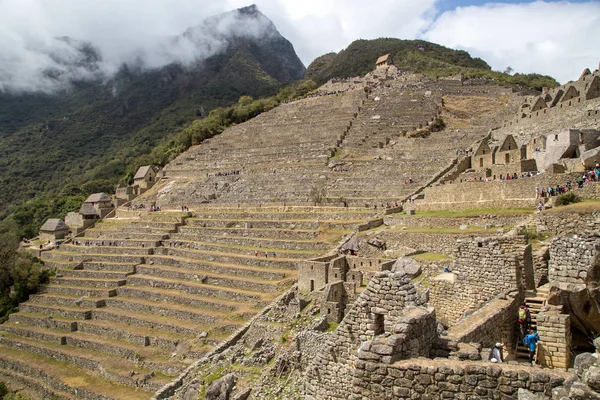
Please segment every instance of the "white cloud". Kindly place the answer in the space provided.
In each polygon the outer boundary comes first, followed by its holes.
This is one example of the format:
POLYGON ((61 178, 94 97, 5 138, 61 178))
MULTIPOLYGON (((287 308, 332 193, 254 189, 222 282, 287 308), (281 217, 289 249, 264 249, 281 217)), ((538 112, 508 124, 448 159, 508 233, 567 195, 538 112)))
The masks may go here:
MULTIPOLYGON (((600 40, 600 3, 541 2, 522 4, 491 4, 460 8, 437 15, 436 0, 380 0, 375 3, 353 0, 256 0, 259 9, 274 22, 278 30, 291 41, 302 61, 307 65, 315 58, 330 51, 339 51, 358 38, 396 37, 404 39, 421 38, 451 47, 464 49, 488 62, 496 70, 510 65, 518 72, 538 72, 551 75, 562 81, 577 78, 583 67, 596 67, 600 57, 594 53, 600 40)), ((209 41, 202 32, 198 32, 194 41, 167 42, 166 38, 173 37, 198 24, 206 17, 248 5, 252 0, 85 0, 0 0, 0 91, 10 86, 19 90, 53 90, 52 83, 43 77, 43 71, 51 68, 55 73, 64 75, 63 82, 70 76, 86 77, 91 73, 83 68, 69 67, 67 61, 79 56, 69 45, 55 41, 55 37, 68 36, 78 40, 91 42, 101 51, 103 62, 98 65, 100 71, 109 74, 123 62, 137 56, 149 67, 159 66, 174 60, 190 62, 203 54, 211 54, 223 44, 218 41, 209 41)), ((244 30, 257 29, 245 25, 244 30)))
POLYGON ((551 75, 561 82, 577 79, 581 71, 586 67, 597 68, 600 55, 597 51, 600 40, 600 3, 535 2, 527 4, 493 4, 460 8, 443 13, 424 35, 424 39, 451 47, 464 49, 488 62, 494 69, 501 70, 510 65, 518 72, 527 73, 534 72, 551 75))

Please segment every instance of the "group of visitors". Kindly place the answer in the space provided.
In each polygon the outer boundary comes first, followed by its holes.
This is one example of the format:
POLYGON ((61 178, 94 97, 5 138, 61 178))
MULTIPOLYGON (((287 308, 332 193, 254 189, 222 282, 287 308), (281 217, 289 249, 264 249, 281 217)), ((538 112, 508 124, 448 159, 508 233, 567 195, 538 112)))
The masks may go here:
MULTIPOLYGON (((267 258, 268 258, 269 254, 269 252, 265 251, 264 252, 264 257, 267 258)), ((257 249, 255 252, 255 257, 258 257, 260 252, 257 249)), ((272 251, 274 252, 271 252, 272 257, 275 258, 276 256, 276 252, 272 251)))
POLYGON ((348 172, 349 170, 349 168, 344 166, 337 166, 333 168, 334 173, 335 172, 348 172))
POLYGON ((218 172, 214 174, 214 176, 219 177, 225 176, 240 175, 241 171, 242 170, 232 170, 230 171, 218 172))
POLYGON ((421 181, 418 179, 409 178, 404 181, 404 184, 409 184, 418 183, 421 181))
POLYGON ((186 205, 182 205, 181 207, 181 211, 184 212, 189 212, 190 210, 188 206, 186 205))
MULTIPOLYGON (((520 339, 528 351, 529 354, 528 359, 529 364, 533 364, 536 354, 538 341, 540 341, 540 337, 535 328, 531 326, 531 313, 525 302, 518 308, 517 319, 519 329, 520 339)), ((504 356, 503 352, 504 346, 501 342, 497 342, 490 352, 488 359, 494 363, 504 363, 504 356)))
POLYGON ((88 246, 86 247, 93 246, 124 246, 124 242, 122 241, 119 242, 115 240, 111 240, 103 241, 105 240, 97 241, 93 241, 89 240, 83 241, 76 240, 72 243, 78 246, 88 246))
MULTIPOLYGON (((389 202, 383 203, 381 204, 381 208, 387 208, 385 209, 393 208, 397 208, 399 205, 398 201, 395 201, 393 205, 389 202)), ((370 204, 366 201, 365 200, 364 205, 365 208, 369 208, 370 206, 370 204)), ((372 206, 375 211, 378 207, 378 206, 375 202, 372 206)), ((347 204, 345 201, 345 206, 347 206, 347 204)))

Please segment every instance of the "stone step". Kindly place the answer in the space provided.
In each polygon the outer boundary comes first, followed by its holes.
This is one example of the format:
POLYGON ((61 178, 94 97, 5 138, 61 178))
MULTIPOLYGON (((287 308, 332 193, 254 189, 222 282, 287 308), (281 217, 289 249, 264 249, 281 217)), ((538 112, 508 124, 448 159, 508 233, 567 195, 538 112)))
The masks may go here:
POLYGON ((43 259, 44 266, 49 269, 63 270, 66 269, 73 268, 76 264, 71 261, 67 261, 48 259, 43 259))
POLYGON ((65 252, 72 253, 97 254, 122 254, 124 253, 130 255, 147 255, 153 253, 153 248, 149 247, 127 247, 123 246, 93 245, 85 246, 87 245, 83 245, 65 244, 67 245, 62 245, 60 250, 65 252))
POLYGON ((59 317, 55 317, 42 314, 28 313, 21 311, 9 315, 9 321, 21 324, 25 324, 30 326, 34 326, 56 330, 71 332, 77 330, 78 322, 72 319, 67 319, 59 317))
POLYGON ((75 270, 58 270, 56 276, 62 275, 62 277, 68 277, 84 279, 88 278, 93 279, 121 280, 127 279, 125 278, 135 272, 133 270, 125 272, 119 271, 111 271, 83 269, 75 270))
POLYGON ((136 286, 157 288, 162 289, 175 290, 190 294, 216 298, 231 301, 238 301, 242 303, 248 303, 260 307, 266 305, 262 299, 264 293, 246 290, 234 290, 230 288, 207 285, 195 282, 191 282, 186 280, 172 279, 163 278, 139 274, 128 277, 128 284, 136 286))
POLYGON ((37 293, 44 294, 55 294, 62 295, 77 296, 100 297, 102 298, 107 297, 111 297, 116 295, 116 288, 110 288, 84 287, 74 286, 69 286, 53 284, 46 284, 41 286, 37 293))
POLYGON ((109 354, 128 359, 135 362, 140 362, 139 349, 128 343, 120 343, 114 338, 106 339, 99 336, 90 335, 85 333, 75 332, 76 333, 49 331, 46 329, 33 326, 19 325, 14 325, 14 323, 5 323, 0 326, 0 330, 11 333, 15 335, 33 339, 40 341, 92 350, 101 353, 109 354))
POLYGON ((147 233, 112 230, 104 230, 97 228, 85 230, 86 240, 115 240, 119 241, 119 246, 121 241, 125 242, 126 240, 134 241, 138 241, 145 243, 157 241, 168 238, 169 234, 167 233, 147 233))
MULTIPOLYGON (((172 247, 196 250, 209 252, 228 253, 254 256, 257 251, 264 255, 264 252, 268 252, 270 257, 274 252, 276 257, 278 256, 287 259, 296 259, 300 260, 317 256, 323 252, 307 250, 303 251, 298 251, 275 248, 265 248, 257 246, 243 246, 222 244, 218 244, 207 242, 201 242, 193 240, 175 240, 166 241, 164 244, 167 249, 172 247)), ((156 253, 160 253, 159 249, 156 253)))
POLYGON ((354 209, 348 212, 344 207, 338 210, 326 211, 296 211, 292 209, 286 212, 268 211, 255 211, 251 212, 246 210, 237 211, 224 209, 225 210, 197 210, 194 214, 194 219, 189 219, 188 222, 196 220, 216 219, 223 220, 243 220, 248 221, 257 220, 261 221, 286 220, 304 220, 313 221, 318 220, 323 221, 334 220, 360 220, 372 217, 372 211, 361 209, 354 209))
POLYGON ((105 235, 109 235, 107 239, 116 239, 116 237, 112 237, 112 232, 120 232, 127 237, 133 238, 135 233, 142 234, 141 237, 147 237, 146 234, 155 235, 167 235, 170 233, 175 232, 178 230, 174 227, 170 229, 165 229, 158 227, 137 226, 133 226, 122 224, 123 225, 108 226, 104 226, 98 227, 98 230, 101 230, 105 235))
POLYGON ((78 331, 100 336, 114 338, 144 347, 148 346, 160 348, 171 352, 176 350, 182 340, 191 340, 192 336, 185 336, 181 334, 170 334, 170 332, 161 331, 153 328, 140 327, 129 324, 116 321, 88 320, 78 322, 78 331))
POLYGON ((139 265, 137 271, 141 273, 140 267, 145 266, 161 265, 176 268, 180 268, 197 271, 198 273, 219 274, 242 277, 257 278, 268 280, 282 280, 294 274, 294 270, 269 267, 253 266, 246 264, 242 264, 222 263, 214 261, 207 261, 182 257, 162 256, 154 256, 152 259, 148 260, 148 264, 139 265))
POLYGON ((179 232, 187 234, 212 235, 219 235, 236 236, 279 239, 284 239, 307 240, 315 239, 319 234, 319 230, 275 229, 260 229, 254 228, 250 229, 240 228, 211 228, 183 226, 179 228, 179 232))
POLYGON ((156 255, 147 257, 147 263, 151 260, 162 259, 166 257, 177 257, 192 260, 204 261, 234 265, 245 265, 268 268, 292 270, 296 270, 297 266, 297 259, 287 259, 280 256, 272 257, 272 254, 267 254, 267 258, 264 254, 240 254, 221 252, 215 252, 198 250, 181 247, 165 247, 157 249, 156 255))
POLYGON ((80 297, 74 296, 43 294, 30 295, 29 299, 35 303, 64 306, 69 307, 77 307, 87 309, 102 307, 105 305, 105 298, 93 298, 82 296, 80 297))
POLYGON ((12 375, 17 374, 34 379, 38 378, 43 381, 43 389, 55 393, 68 392, 68 399, 105 400, 119 400, 150 399, 154 393, 138 388, 133 388, 115 383, 94 375, 71 364, 48 357, 13 349, 0 344, 0 368, 4 371, 9 371, 12 375))
POLYGON ((41 303, 36 303, 30 300, 23 303, 19 304, 19 310, 26 313, 42 314, 53 317, 55 316, 78 320, 83 320, 90 319, 92 314, 90 309, 84 309, 62 306, 57 306, 41 303))
POLYGON ((294 229, 315 230, 319 228, 319 222, 317 222, 313 219, 301 220, 270 220, 248 219, 240 219, 236 220, 230 219, 218 219, 214 218, 208 219, 191 218, 186 221, 186 225, 190 227, 202 227, 225 228, 243 228, 250 229, 259 228, 282 229, 294 229))
MULTIPOLYGON (((93 319, 101 321, 109 321, 128 324, 137 327, 141 327, 153 329, 160 331, 170 332, 190 336, 195 336, 204 331, 208 331, 215 326, 208 326, 205 324, 198 324, 191 321, 183 320, 175 320, 158 315, 144 314, 133 314, 129 311, 118 308, 106 307, 107 308, 96 309, 93 314, 93 319)), ((218 326, 231 327, 231 332, 239 326, 232 323, 218 326)))
POLYGON ((144 265, 138 266, 138 273, 144 275, 171 279, 175 279, 187 281, 196 282, 207 285, 215 285, 219 286, 245 290, 249 289, 261 292, 271 292, 279 290, 276 282, 258 278, 246 277, 227 276, 203 271, 192 270, 155 264, 156 265, 144 265))
POLYGON ((201 312, 205 310, 201 310, 176 304, 167 304, 164 302, 160 302, 143 299, 119 296, 107 300, 107 307, 111 307, 131 311, 136 314, 143 313, 167 317, 176 320, 185 320, 205 324, 214 324, 216 321, 225 319, 224 314, 215 314, 215 311, 205 312, 201 312))
POLYGON ((119 295, 155 301, 160 301, 172 304, 176 304, 213 310, 223 312, 232 312, 238 309, 241 304, 234 302, 230 302, 209 297, 187 294, 174 290, 158 289, 147 287, 123 286, 118 289, 119 295))
POLYGON ((83 270, 94 271, 99 271, 130 272, 135 272, 135 266, 139 263, 123 263, 113 262, 115 263, 108 262, 104 262, 86 261, 82 263, 83 266, 83 270))
MULTIPOLYGON (((100 371, 103 377, 108 380, 123 385, 134 387, 139 386, 134 377, 130 377, 128 372, 133 370, 138 371, 142 374, 149 374, 150 371, 144 370, 131 361, 123 358, 96 352, 88 349, 84 352, 79 349, 68 346, 54 345, 47 343, 38 342, 32 339, 20 337, 9 334, 4 334, 2 340, 2 345, 11 348, 16 349, 43 357, 53 358, 59 361, 65 362, 81 368, 93 373, 100 371)), ((144 384, 145 390, 158 390, 162 384, 168 383, 168 378, 164 377, 154 377, 144 384)))
POLYGON ((10 383, 13 385, 22 385, 24 388, 19 391, 20 396, 27 396, 24 398, 50 398, 56 400, 69 400, 73 397, 71 393, 56 389, 50 388, 47 383, 41 379, 36 377, 40 375, 29 376, 15 372, 12 368, 8 369, 0 368, 0 382, 5 381, 10 383), (28 392, 34 392, 32 394, 28 392))
POLYGON ((176 230, 177 226, 181 225, 183 222, 173 222, 153 220, 133 220, 129 222, 129 229, 134 228, 154 228, 159 229, 165 232, 170 232, 176 230))
POLYGON ((68 286, 73 287, 80 286, 87 287, 110 288, 115 288, 123 285, 126 283, 126 279, 111 279, 113 280, 105 279, 82 278, 70 277, 50 277, 50 284, 68 286))
POLYGON ((217 233, 214 235, 206 234, 208 235, 176 233, 172 235, 172 240, 177 241, 198 241, 208 243, 214 243, 223 246, 235 246, 248 247, 253 249, 258 248, 270 249, 301 250, 315 250, 325 251, 330 249, 331 245, 310 240, 296 240, 274 239, 252 237, 234 236, 222 236, 217 233))
POLYGON ((115 263, 126 263, 137 264, 142 263, 144 258, 138 255, 118 254, 87 253, 83 254, 77 253, 70 253, 59 251, 42 252, 42 260, 49 259, 66 261, 70 261, 75 264, 92 261, 96 262, 115 263))
POLYGON ((16 336, 20 336, 34 339, 39 341, 52 343, 60 345, 66 345, 66 334, 57 333, 46 329, 22 324, 12 321, 8 321, 0 325, 0 332, 7 332, 16 336))

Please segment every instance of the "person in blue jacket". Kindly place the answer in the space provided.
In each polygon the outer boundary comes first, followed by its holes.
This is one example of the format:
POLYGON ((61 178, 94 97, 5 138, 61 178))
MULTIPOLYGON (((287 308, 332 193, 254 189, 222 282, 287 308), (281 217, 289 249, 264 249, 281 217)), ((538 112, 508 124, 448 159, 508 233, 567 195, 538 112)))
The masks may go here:
POLYGON ((537 344, 537 343, 540 339, 538 334, 535 330, 534 328, 530 328, 529 333, 525 336, 523 340, 523 344, 529 349, 529 363, 532 364, 536 352, 537 344))

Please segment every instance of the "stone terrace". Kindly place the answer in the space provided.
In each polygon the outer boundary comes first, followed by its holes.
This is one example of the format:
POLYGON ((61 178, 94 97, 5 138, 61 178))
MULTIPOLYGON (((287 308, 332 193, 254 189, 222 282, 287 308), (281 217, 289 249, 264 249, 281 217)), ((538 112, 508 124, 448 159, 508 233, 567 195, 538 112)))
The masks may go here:
POLYGON ((74 241, 41 255, 47 266, 58 270, 56 276, 14 314, 0 328, 0 377, 23 384, 37 393, 60 397, 135 399, 150 398, 153 392, 182 372, 185 368, 239 328, 292 284, 296 277, 296 261, 324 254, 338 242, 343 234, 353 230, 373 216, 371 210, 333 207, 246 207, 207 206, 190 213, 143 213, 138 217, 132 217, 132 212, 119 210, 118 214, 130 218, 111 218, 88 230, 74 241))
POLYGON ((365 96, 363 90, 355 90, 342 94, 313 98, 282 105, 247 122, 228 129, 222 134, 182 154, 165 168, 167 183, 160 183, 155 190, 138 199, 138 203, 156 201, 162 205, 199 204, 215 194, 219 202, 232 203, 238 201, 249 203, 269 202, 273 199, 306 202, 310 188, 306 181, 317 181, 327 170, 327 163, 349 128, 365 96), (220 176, 219 174, 235 170, 240 171, 239 175, 220 176))
POLYGON ((485 129, 457 130, 451 129, 436 133, 424 138, 410 137, 410 133, 421 127, 425 127, 441 112, 439 93, 428 94, 432 90, 422 89, 409 89, 394 86, 376 88, 372 92, 342 143, 334 160, 348 169, 348 172, 330 173, 327 195, 331 202, 343 197, 358 204, 364 203, 375 204, 398 201, 406 198, 434 179, 444 170, 450 168, 457 162, 456 149, 465 149, 485 134, 485 129), (412 177, 413 183, 407 182, 412 177))

